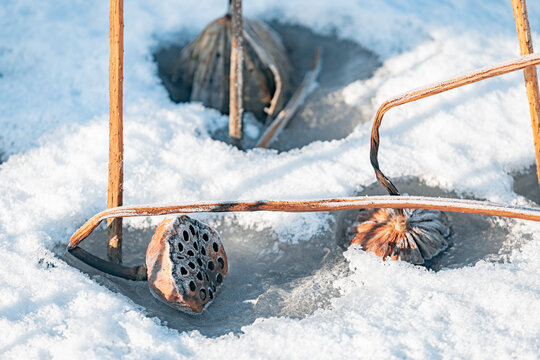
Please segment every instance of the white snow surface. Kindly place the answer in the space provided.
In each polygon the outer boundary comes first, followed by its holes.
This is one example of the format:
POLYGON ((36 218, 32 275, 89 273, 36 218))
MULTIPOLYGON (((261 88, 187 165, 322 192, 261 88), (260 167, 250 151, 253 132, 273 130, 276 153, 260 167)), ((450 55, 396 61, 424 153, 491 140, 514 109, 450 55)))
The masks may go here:
MULTIPOLYGON (((0 2, 0 148, 6 161, 0 165, 0 358, 205 358, 209 359, 434 358, 537 358, 540 348, 540 224, 508 220, 510 240, 529 239, 504 262, 481 261, 462 268, 435 272, 403 263, 386 261, 352 247, 345 253, 352 272, 333 283, 342 295, 331 300, 331 306, 300 319, 281 317, 258 319, 238 333, 209 338, 196 331, 182 332, 168 328, 123 295, 112 292, 53 255, 53 247, 66 244, 71 234, 87 219, 104 208, 106 203, 108 120, 108 2, 7 0, 0 2)), ((199 104, 173 104, 162 87, 151 55, 156 46, 177 36, 193 36, 226 9, 226 1, 125 1, 125 204, 157 203, 194 200, 291 199, 352 195, 375 180, 368 158, 370 123, 361 124, 344 140, 312 143, 304 148, 283 153, 270 150, 240 151, 210 138, 210 132, 226 123, 226 117, 199 104)), ((246 16, 305 25, 316 31, 356 41, 379 55, 383 64, 372 78, 350 84, 344 91, 347 102, 371 114, 383 100, 413 88, 519 55, 510 0, 425 0, 347 1, 280 0, 244 2, 246 16)), ((440 188, 508 204, 527 204, 527 200, 513 193, 510 172, 521 170, 535 161, 523 75, 516 72, 388 111, 381 129, 380 164, 390 177, 412 175, 440 188)), ((292 244, 309 239, 328 226, 329 214, 254 213, 225 215, 246 231, 272 230, 281 240, 292 244)), ((540 45, 540 2, 528 1, 533 38, 540 45)), ((126 222, 135 227, 154 226, 160 219, 139 219, 126 222)))

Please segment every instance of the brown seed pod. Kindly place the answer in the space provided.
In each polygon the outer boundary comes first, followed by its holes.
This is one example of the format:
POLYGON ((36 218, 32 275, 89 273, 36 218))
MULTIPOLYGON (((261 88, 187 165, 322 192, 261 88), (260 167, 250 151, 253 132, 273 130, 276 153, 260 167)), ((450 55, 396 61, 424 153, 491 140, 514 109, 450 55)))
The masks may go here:
POLYGON ((190 313, 201 313, 206 306, 214 299, 217 289, 222 283, 228 269, 227 258, 219 234, 207 225, 185 216, 165 219, 158 227, 147 249, 146 260, 149 288, 154 296, 168 305, 179 310, 190 313))
POLYGON ((361 209, 356 221, 352 226, 349 233, 354 236, 350 244, 357 244, 362 246, 363 250, 373 252, 384 259, 389 257, 395 260, 402 260, 416 264, 421 264, 437 255, 448 247, 447 239, 450 235, 450 229, 447 223, 444 213, 437 211, 420 209, 408 210, 403 210, 403 215, 392 209, 361 209))
MULTIPOLYGON (((205 105, 216 109, 225 114, 229 114, 229 85, 231 42, 232 34, 231 17, 229 14, 210 23, 195 40, 183 49, 170 70, 170 86, 176 88, 188 88, 190 93, 189 101, 200 101, 205 105)), ((243 18, 244 34, 244 46, 243 107, 245 111, 252 112, 258 119, 264 119, 268 115, 277 114, 283 107, 291 92, 291 80, 292 66, 278 34, 261 22, 243 18)))

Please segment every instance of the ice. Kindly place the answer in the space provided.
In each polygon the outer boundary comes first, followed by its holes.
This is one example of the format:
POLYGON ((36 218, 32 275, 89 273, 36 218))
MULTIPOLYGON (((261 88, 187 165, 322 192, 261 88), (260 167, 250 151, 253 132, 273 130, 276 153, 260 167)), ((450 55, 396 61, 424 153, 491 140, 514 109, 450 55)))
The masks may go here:
MULTIPOLYGON (((540 314, 540 228, 538 223, 461 215, 451 219, 455 236, 465 236, 429 268, 382 260, 353 247, 342 252, 344 239, 334 239, 335 214, 242 213, 220 216, 200 215, 196 217, 220 228, 231 256, 231 273, 215 302, 202 317, 188 317, 150 305, 145 284, 128 284, 88 270, 88 274, 75 268, 64 248, 73 231, 106 206, 107 148, 107 51, 108 11, 106 2, 65 1, 45 2, 23 0, 0 3, 0 145, 4 160, 0 169, 0 357, 7 358, 369 358, 535 358, 539 352, 540 314), (220 309, 238 309, 234 315, 220 309)), ((212 132, 222 127, 227 118, 198 104, 172 104, 159 80, 152 53, 179 33, 190 38, 226 10, 226 1, 174 1, 125 2, 125 204, 218 200, 300 198, 347 196, 368 191, 375 178, 368 159, 370 122, 360 123, 342 140, 315 142, 291 151, 259 150, 240 151, 210 137, 212 132)), ((315 33, 353 42, 377 55, 382 65, 372 75, 355 80, 339 93, 348 108, 357 108, 363 118, 371 118, 381 102, 404 91, 519 55, 510 2, 464 0, 375 2, 280 0, 245 4, 246 17, 308 27, 315 33)), ((405 192, 457 196, 530 206, 530 200, 514 191, 514 175, 535 163, 523 74, 515 72, 388 111, 381 129, 380 165, 390 178, 411 178, 418 182, 405 192)), ((129 231, 143 234, 129 256, 138 257, 159 218, 126 220, 129 231)), ((533 40, 540 38, 540 4, 528 1, 533 40)))

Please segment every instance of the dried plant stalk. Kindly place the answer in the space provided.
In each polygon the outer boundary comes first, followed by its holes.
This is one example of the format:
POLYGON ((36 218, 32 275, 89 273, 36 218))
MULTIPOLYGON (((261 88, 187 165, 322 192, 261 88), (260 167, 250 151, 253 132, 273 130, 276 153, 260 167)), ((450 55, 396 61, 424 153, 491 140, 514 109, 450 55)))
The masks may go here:
POLYGON ((239 146, 243 135, 242 125, 243 105, 242 103, 243 83, 242 71, 243 65, 243 35, 242 12, 242 0, 232 0, 232 40, 231 49, 230 72, 230 106, 229 135, 232 143, 239 146))
MULTIPOLYGON (((527 93, 529 105, 534 142, 536 159, 537 175, 538 181, 540 184, 540 98, 536 67, 531 66, 524 69, 524 74, 527 93)), ((512 0, 514 15, 520 48, 521 55, 533 54, 533 47, 527 12, 526 4, 526 0, 512 0)))
POLYGON ((257 143, 256 147, 263 148, 267 148, 275 139, 305 101, 305 100, 315 88, 317 78, 321 69, 321 49, 317 48, 315 51, 312 69, 308 72, 306 74, 302 82, 284 109, 276 117, 265 131, 257 143))
POLYGON ((188 213, 215 212, 244 212, 263 211, 296 212, 315 212, 360 209, 390 208, 397 209, 405 208, 410 209, 423 209, 497 216, 522 219, 527 220, 540 221, 540 208, 513 206, 507 206, 484 201, 414 196, 366 196, 362 197, 353 197, 297 201, 248 201, 208 203, 204 202, 157 206, 142 206, 120 207, 106 210, 95 215, 79 228, 72 236, 68 245, 68 249, 74 248, 90 234, 104 219, 120 217, 129 217, 152 216, 188 213))
MULTIPOLYGON (((108 209, 123 205, 123 126, 122 122, 123 114, 123 0, 110 0, 109 35, 109 162, 108 185, 108 199, 107 203, 108 209)), ((122 219, 111 219, 107 221, 108 239, 108 246, 107 251, 108 257, 112 262, 121 263, 122 259, 122 219)))
POLYGON ((400 195, 397 189, 392 183, 382 172, 379 167, 378 157, 378 153, 380 141, 379 134, 379 130, 383 117, 387 111, 396 106, 408 103, 444 92, 452 89, 511 72, 519 70, 535 65, 540 64, 540 54, 531 54, 510 61, 487 67, 437 83, 419 88, 415 90, 405 93, 384 102, 379 108, 375 116, 372 128, 371 137, 370 160, 375 172, 377 179, 390 195, 400 195))

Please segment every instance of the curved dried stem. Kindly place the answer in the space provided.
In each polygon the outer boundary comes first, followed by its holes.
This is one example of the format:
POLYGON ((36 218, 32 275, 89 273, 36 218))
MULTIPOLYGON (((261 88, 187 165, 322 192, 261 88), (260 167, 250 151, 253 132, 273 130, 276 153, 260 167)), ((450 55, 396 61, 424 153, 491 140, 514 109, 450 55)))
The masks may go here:
POLYGON ((102 220, 110 218, 125 217, 153 216, 186 213, 217 212, 242 212, 265 211, 294 212, 315 212, 360 209, 387 208, 401 209, 405 208, 412 209, 426 209, 442 211, 467 213, 506 217, 537 221, 540 221, 540 208, 509 206, 482 201, 445 198, 410 196, 366 196, 364 197, 353 197, 298 201, 249 201, 227 202, 205 203, 205 202, 158 206, 143 206, 121 207, 106 210, 97 214, 90 219, 73 234, 68 245, 68 249, 73 249, 82 241, 99 225, 102 220))
POLYGON ((261 148, 267 148, 272 143, 282 130, 289 122, 306 99, 316 87, 316 81, 321 69, 321 56, 322 50, 318 47, 314 53, 314 57, 311 70, 306 73, 302 82, 289 101, 284 109, 280 111, 276 118, 271 123, 259 139, 256 147, 261 148))
POLYGON ((413 90, 386 101, 380 106, 375 116, 372 128, 371 137, 370 160, 375 172, 378 181, 390 195, 400 195, 397 189, 394 185, 382 172, 379 167, 378 157, 378 153, 380 141, 379 136, 379 130, 383 117, 387 111, 394 107, 411 102, 459 87, 480 81, 489 78, 526 68, 530 66, 540 64, 540 54, 531 54, 510 61, 487 67, 444 81, 413 90))
POLYGON ((88 265, 96 269, 114 276, 135 281, 147 281, 147 272, 146 265, 142 265, 130 267, 124 266, 119 264, 106 261, 99 258, 79 247, 77 246, 68 249, 72 255, 88 265))

